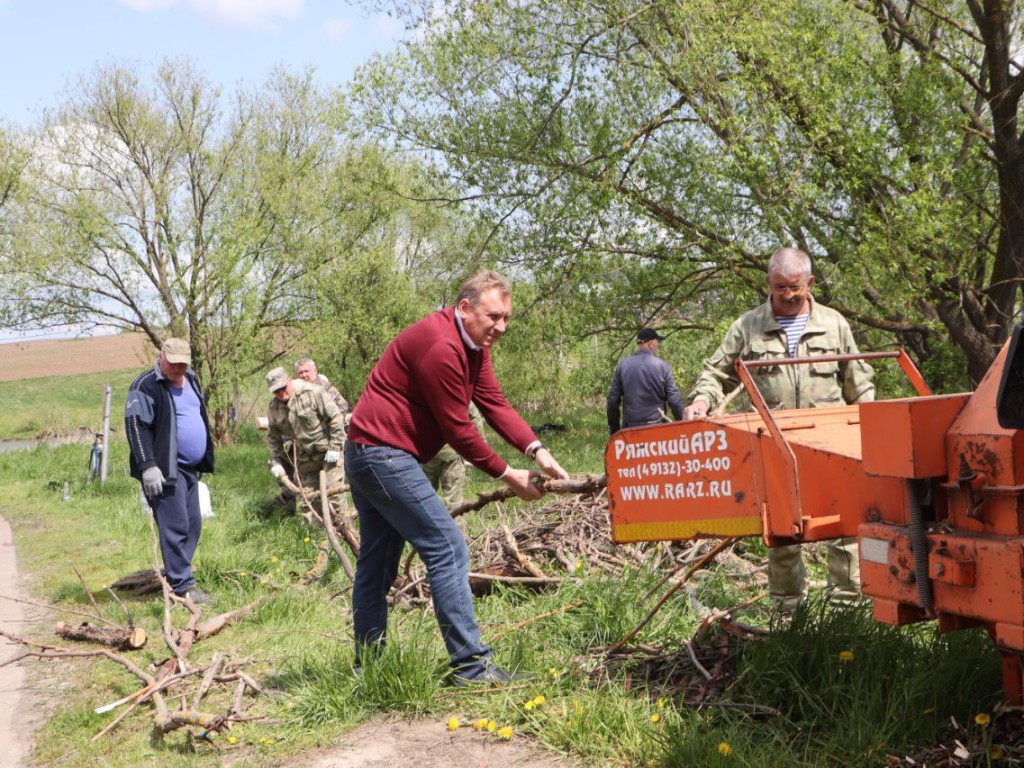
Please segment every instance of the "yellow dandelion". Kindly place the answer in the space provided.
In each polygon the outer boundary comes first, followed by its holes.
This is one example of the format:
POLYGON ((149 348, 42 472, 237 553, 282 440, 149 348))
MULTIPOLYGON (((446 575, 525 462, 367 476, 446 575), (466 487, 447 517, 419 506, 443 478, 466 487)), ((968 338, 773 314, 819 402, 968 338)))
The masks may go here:
POLYGON ((514 733, 513 728, 509 726, 505 726, 497 730, 497 736, 501 739, 506 740, 506 741, 511 739, 514 733))
POLYGON ((550 677, 555 678, 559 677, 561 675, 561 671, 554 667, 549 669, 548 673, 550 677))
POLYGON ((488 726, 488 718, 481 718, 474 722, 472 726, 473 729, 478 731, 486 729, 488 726))
POLYGON ((264 742, 268 745, 273 745, 276 741, 272 738, 267 738, 264 742))
POLYGON ((535 705, 533 701, 529 701, 525 702, 524 707, 527 711, 530 711, 534 709, 535 705))
POLYGON ((656 705, 659 709, 663 709, 665 705, 664 699, 663 698, 659 698, 656 703, 656 705))
POLYGON ((721 742, 718 746, 718 753, 724 756, 729 756, 732 752, 732 748, 730 744, 726 742, 721 742))
POLYGON ((579 560, 576 564, 575 569, 577 572, 581 572, 583 569, 583 563, 579 560))
POLYGON ((239 575, 243 577, 248 575, 246 571, 243 570, 239 572, 239 575))
POLYGON ((497 728, 497 723, 493 720, 488 720, 486 727, 487 731, 493 733, 497 728))
POLYGON ((989 714, 983 712, 975 715, 974 719, 975 723, 981 726, 987 726, 991 722, 991 718, 989 714))
POLYGON ((265 577, 264 577, 260 579, 259 582, 261 585, 265 585, 268 583, 268 579, 265 577))
POLYGON ((532 700, 534 705, 540 706, 546 703, 546 698, 542 695, 538 695, 532 700))
POLYGON ((238 740, 236 736, 231 735, 231 736, 226 737, 229 744, 236 744, 238 740))
POLYGON ((262 736, 258 739, 258 743, 262 744, 265 743, 266 739, 266 737, 262 737, 262 736))
POLYGON ((447 725, 448 731, 456 731, 460 725, 459 721, 457 717, 453 717, 448 720, 447 725))
POLYGON ((852 650, 842 650, 838 655, 839 660, 843 662, 851 662, 854 658, 854 654, 852 650))
POLYGON ((658 723, 661 719, 661 714, 659 713, 653 713, 650 717, 651 722, 656 723, 658 723))
POLYGON ((311 541, 310 537, 306 536, 308 537, 304 537, 304 543, 310 543, 311 541))
POLYGON ((272 563, 276 563, 279 562, 279 558, 275 555, 272 555, 271 560, 272 563))

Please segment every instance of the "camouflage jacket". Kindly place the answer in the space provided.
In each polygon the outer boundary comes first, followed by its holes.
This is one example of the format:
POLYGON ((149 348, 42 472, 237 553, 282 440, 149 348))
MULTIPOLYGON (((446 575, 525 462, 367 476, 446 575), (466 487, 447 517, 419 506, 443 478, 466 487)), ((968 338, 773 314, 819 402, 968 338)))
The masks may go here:
POLYGON ((329 450, 342 450, 344 443, 344 430, 342 413, 324 389, 300 380, 292 380, 293 391, 288 401, 272 400, 268 412, 268 445, 271 463, 285 463, 291 460, 293 444, 298 455, 315 458, 321 457, 329 450))
MULTIPOLYGON (((807 365, 775 366, 751 369, 753 379, 770 409, 821 407, 872 401, 874 397, 873 369, 863 361, 814 363, 807 365)), ((690 401, 703 400, 711 410, 740 383, 735 368, 736 359, 753 360, 784 358, 789 356, 786 336, 776 320, 769 301, 745 313, 733 323, 715 354, 704 362, 704 369, 688 397, 690 401)), ((830 308, 820 305, 812 299, 810 315, 797 347, 796 357, 808 357, 858 352, 849 324, 841 314, 830 308)))
POLYGON ((320 385, 334 402, 343 415, 348 413, 351 410, 347 401, 333 384, 329 381, 328 377, 323 374, 318 374, 317 378, 320 385))

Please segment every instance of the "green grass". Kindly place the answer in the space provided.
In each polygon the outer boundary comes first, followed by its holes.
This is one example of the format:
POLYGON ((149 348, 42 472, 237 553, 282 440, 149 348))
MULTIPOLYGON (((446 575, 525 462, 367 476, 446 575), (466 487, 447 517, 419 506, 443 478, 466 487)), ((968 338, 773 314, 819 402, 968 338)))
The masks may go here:
MULTIPOLYGON (((695 708, 680 693, 680 675, 691 674, 683 645, 700 623, 681 591, 636 638, 636 643, 682 660, 657 670, 634 656, 611 662, 600 653, 638 625, 664 590, 661 571, 640 567, 612 577, 586 567, 555 590, 538 593, 501 589, 477 602, 478 619, 500 665, 537 674, 529 683, 486 692, 466 692, 447 685, 445 653, 432 615, 421 609, 392 612, 387 649, 354 675, 348 580, 335 564, 318 584, 302 587, 297 579, 312 563, 319 537, 297 518, 283 519, 265 511, 277 488, 267 470, 262 434, 244 426, 232 446, 218 450, 218 472, 209 479, 216 517, 206 521, 195 563, 200 585, 216 596, 215 612, 264 598, 255 615, 195 647, 191 659, 202 665, 217 651, 252 662, 249 670, 266 688, 251 707, 260 720, 234 725, 232 746, 219 734, 216 749, 180 730, 158 739, 141 707, 108 737, 90 741, 114 715, 95 715, 92 709, 138 689, 137 680, 110 662, 84 660, 62 663, 60 676, 69 684, 37 740, 36 763, 73 766, 214 765, 226 760, 255 766, 287 764, 365 720, 390 711, 445 721, 454 714, 464 723, 491 718, 591 766, 675 766, 882 765, 887 754, 907 754, 944 736, 951 716, 963 723, 998 700, 999 657, 983 632, 970 631, 939 636, 931 624, 896 629, 874 623, 866 609, 826 610, 816 603, 765 641, 729 646, 737 673, 731 685, 695 708), (840 651, 852 651, 852 661, 840 661, 840 651)), ((101 588, 119 577, 152 564, 149 518, 141 509, 137 483, 128 477, 124 439, 113 439, 107 485, 85 484, 87 446, 68 446, 0 455, 1 513, 14 527, 20 566, 37 598, 74 611, 92 610, 73 568, 78 568, 107 618, 123 622, 123 610, 101 588), (61 501, 64 481, 70 484, 71 501, 61 501)), ((576 413, 532 416, 530 423, 558 422, 568 428, 543 437, 570 472, 600 471, 606 431, 602 412, 582 410, 576 413)), ((150 598, 126 601, 135 621, 150 632, 150 645, 129 655, 142 667, 166 657, 160 636, 161 602, 150 598)), ((694 586, 698 600, 710 607, 731 607, 745 598, 744 588, 713 569, 694 586)), ((518 501, 467 518, 470 531, 483 531, 515 516, 518 501)), ((207 711, 225 711, 230 691, 212 694, 207 711)), ((764 612, 755 606, 741 615, 744 621, 764 624, 764 612)), ((473 472, 471 492, 494 484, 473 472)), ((37 634, 49 643, 48 628, 57 615, 47 617, 37 634)))
POLYGON ((67 434, 83 427, 98 432, 102 426, 105 386, 109 384, 112 389, 111 423, 114 429, 120 429, 126 392, 139 370, 123 370, 90 374, 74 377, 46 377, 8 382, 0 382, 0 397, 5 405, 0 414, 0 439, 25 439, 67 434))

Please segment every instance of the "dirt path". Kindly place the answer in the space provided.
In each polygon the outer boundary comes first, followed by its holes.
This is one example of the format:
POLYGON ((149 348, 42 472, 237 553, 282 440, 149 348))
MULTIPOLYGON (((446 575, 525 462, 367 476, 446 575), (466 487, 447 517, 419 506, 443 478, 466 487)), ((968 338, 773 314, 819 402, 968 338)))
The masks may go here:
MULTIPOLYGON (((4 745, 3 765, 13 768, 24 765, 31 748, 34 729, 39 723, 40 716, 33 706, 32 695, 28 688, 28 678, 24 667, 18 665, 0 666, 0 744, 4 745)), ((20 583, 11 528, 5 519, 0 518, 0 594, 9 597, 20 597, 20 583)), ((0 599, 0 627, 14 634, 21 634, 26 630, 30 620, 21 603, 0 599)), ((0 664, 21 652, 20 647, 0 637, 0 664)))
POLYGON ((526 765, 532 768, 572 768, 579 765, 542 749, 524 737, 516 734, 508 741, 502 741, 493 734, 475 731, 467 724, 450 733, 444 721, 437 719, 408 720, 399 718, 382 718, 362 725, 346 735, 343 744, 325 749, 321 755, 300 763, 309 768, 519 768, 526 765))

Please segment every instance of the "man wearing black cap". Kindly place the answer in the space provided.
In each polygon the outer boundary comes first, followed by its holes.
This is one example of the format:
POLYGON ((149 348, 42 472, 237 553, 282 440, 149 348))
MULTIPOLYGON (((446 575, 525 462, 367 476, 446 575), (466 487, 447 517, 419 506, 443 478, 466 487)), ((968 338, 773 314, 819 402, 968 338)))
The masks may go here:
POLYGON ((204 396, 194 372, 190 369, 191 351, 187 339, 169 338, 163 344, 156 364, 138 376, 130 387, 125 403, 125 427, 130 450, 130 474, 141 483, 143 492, 155 518, 167 582, 176 595, 197 603, 209 603, 210 597, 196 586, 191 563, 201 534, 201 516, 198 485, 201 472, 214 472, 214 452, 204 396))
POLYGON ((637 335, 637 351, 629 357, 619 362, 614 373, 607 401, 607 416, 610 433, 614 433, 620 429, 620 404, 622 408, 621 426, 629 428, 666 421, 666 403, 676 420, 683 418, 684 402, 675 382, 670 366, 658 357, 659 344, 664 338, 651 328, 642 328, 637 335))

